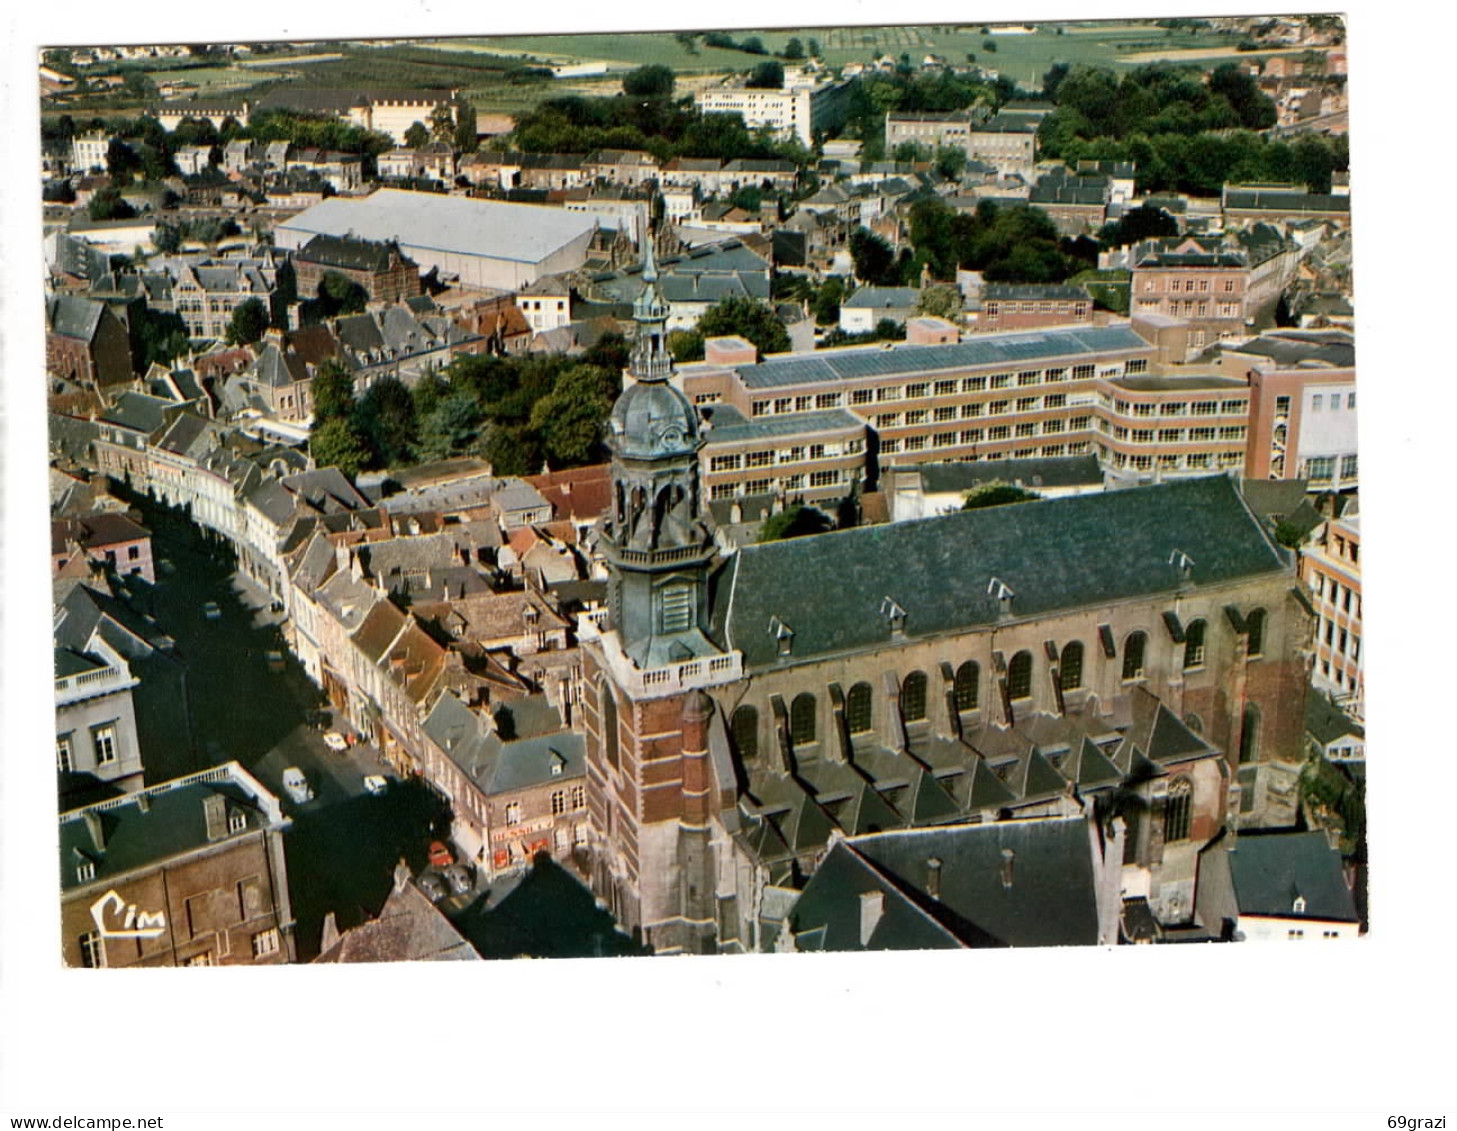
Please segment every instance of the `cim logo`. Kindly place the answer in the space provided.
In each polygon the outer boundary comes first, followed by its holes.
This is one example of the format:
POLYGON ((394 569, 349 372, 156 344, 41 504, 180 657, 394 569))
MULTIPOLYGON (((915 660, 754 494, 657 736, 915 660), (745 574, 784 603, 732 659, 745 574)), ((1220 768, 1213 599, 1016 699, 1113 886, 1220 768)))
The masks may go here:
POLYGON ((134 905, 129 905, 113 890, 107 892, 91 905, 90 912, 97 930, 102 938, 120 938, 151 939, 162 935, 166 929, 166 914, 160 911, 153 913, 141 911, 134 905), (118 916, 122 917, 120 927, 107 922, 108 907, 118 916))

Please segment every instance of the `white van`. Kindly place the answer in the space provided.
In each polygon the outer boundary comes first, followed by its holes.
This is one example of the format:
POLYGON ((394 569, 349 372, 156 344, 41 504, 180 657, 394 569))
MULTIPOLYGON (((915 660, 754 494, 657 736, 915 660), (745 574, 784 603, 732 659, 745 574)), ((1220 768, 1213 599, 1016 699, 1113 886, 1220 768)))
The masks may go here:
POLYGON ((300 804, 307 802, 313 798, 313 791, 301 769, 293 766, 284 771, 282 778, 283 787, 293 801, 300 804))

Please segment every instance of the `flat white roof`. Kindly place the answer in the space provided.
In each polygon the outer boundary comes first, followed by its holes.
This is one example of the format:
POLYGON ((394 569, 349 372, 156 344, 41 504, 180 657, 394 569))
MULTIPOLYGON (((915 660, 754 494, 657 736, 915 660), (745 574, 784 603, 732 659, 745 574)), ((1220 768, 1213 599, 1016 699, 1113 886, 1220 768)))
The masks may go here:
POLYGON ((555 207, 510 203, 388 188, 382 188, 365 198, 329 198, 278 226, 282 229, 306 234, 352 235, 366 240, 397 240, 402 246, 536 264, 598 226, 592 216, 555 207))

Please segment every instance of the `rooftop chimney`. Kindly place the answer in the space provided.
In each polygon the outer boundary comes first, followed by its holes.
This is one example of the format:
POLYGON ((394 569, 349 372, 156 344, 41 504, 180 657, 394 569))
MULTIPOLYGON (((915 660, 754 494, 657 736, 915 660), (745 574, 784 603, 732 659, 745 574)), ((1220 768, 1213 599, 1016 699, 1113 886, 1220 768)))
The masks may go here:
POLYGON ((860 945, 867 946, 884 913, 884 891, 875 890, 860 894, 860 945))
POLYGON ((206 832, 206 839, 211 842, 225 838, 228 831, 226 808, 226 798, 220 794, 211 794, 203 799, 203 804, 206 832))
POLYGON ((101 852, 105 850, 106 845, 105 834, 100 813, 93 811, 87 811, 84 815, 84 820, 96 851, 101 852))
POLYGON ((926 862, 927 871, 926 886, 926 893, 930 898, 940 900, 942 861, 939 857, 930 857, 926 862))

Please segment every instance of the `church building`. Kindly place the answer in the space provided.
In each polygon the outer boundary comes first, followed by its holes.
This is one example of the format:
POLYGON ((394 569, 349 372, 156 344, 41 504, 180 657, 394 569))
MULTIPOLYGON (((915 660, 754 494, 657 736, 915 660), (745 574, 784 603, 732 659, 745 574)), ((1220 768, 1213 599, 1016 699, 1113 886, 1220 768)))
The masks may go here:
POLYGON ((1311 611, 1296 583, 1291 556, 1271 540, 1228 477, 1193 478, 1143 488, 1045 500, 728 550, 718 542, 699 483, 699 452, 705 441, 698 411, 671 383, 667 314, 649 244, 627 385, 610 416, 613 504, 595 534, 609 569, 609 617, 601 635, 582 644, 592 885, 622 925, 661 952, 714 953, 782 948, 797 896, 836 843, 865 833, 1085 814, 1121 854, 1121 896, 1146 903, 1167 926, 1190 925, 1198 851, 1225 827, 1283 827, 1294 823, 1311 611))

